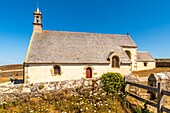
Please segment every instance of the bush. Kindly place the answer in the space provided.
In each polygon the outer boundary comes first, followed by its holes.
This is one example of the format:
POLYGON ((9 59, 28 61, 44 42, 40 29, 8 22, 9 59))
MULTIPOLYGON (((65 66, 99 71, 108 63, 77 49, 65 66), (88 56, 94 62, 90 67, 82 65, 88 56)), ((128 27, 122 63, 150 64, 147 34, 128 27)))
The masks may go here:
POLYGON ((107 73, 106 73, 102 75, 102 80, 104 84, 104 85, 103 89, 108 93, 115 93, 113 94, 117 93, 120 93, 122 91, 124 84, 124 79, 120 73, 113 73, 109 72, 107 73))

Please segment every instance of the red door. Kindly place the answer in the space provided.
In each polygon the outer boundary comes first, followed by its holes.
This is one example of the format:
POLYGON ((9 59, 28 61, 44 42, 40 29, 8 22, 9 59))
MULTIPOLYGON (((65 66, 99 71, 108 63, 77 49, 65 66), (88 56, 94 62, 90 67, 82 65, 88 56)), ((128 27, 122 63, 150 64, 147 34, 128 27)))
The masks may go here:
POLYGON ((87 68, 86 71, 86 78, 92 78, 92 72, 91 68, 87 68))

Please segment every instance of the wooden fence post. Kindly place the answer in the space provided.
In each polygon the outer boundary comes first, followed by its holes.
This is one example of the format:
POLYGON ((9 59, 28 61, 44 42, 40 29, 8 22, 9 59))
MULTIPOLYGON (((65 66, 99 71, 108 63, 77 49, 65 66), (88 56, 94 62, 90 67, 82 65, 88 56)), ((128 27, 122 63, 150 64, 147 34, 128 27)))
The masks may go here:
POLYGON ((159 81, 158 86, 157 99, 158 100, 157 107, 157 113, 161 113, 161 109, 162 103, 161 104, 162 96, 161 92, 162 90, 161 85, 159 81))
POLYGON ((170 109, 166 107, 164 107, 165 103, 166 105, 165 96, 163 95, 170 96, 170 91, 166 91, 165 88, 165 84, 161 83, 163 82, 157 84, 157 87, 152 87, 139 84, 128 81, 125 81, 125 85, 124 89, 126 95, 127 94, 132 97, 137 99, 150 105, 156 108, 157 108, 157 113, 162 113, 163 111, 167 113, 170 113, 170 109), (152 92, 157 92, 157 102, 154 102, 140 97, 135 94, 132 93, 126 90, 126 86, 127 84, 130 85, 137 86, 135 87, 142 88, 148 90, 152 92))
POLYGON ((165 87, 164 86, 165 84, 158 83, 158 105, 157 109, 158 113, 161 113, 162 111, 162 106, 164 106, 165 102, 165 97, 162 92, 162 91, 165 87))
POLYGON ((126 95, 127 97, 126 88, 127 83, 126 85, 126 80, 124 76, 124 85, 123 89, 124 93, 124 99, 123 97, 124 101, 124 104, 125 102, 124 107, 125 109, 126 107, 126 103, 127 105, 126 100, 126 95))
POLYGON ((125 94, 126 92, 126 81, 124 76, 124 85, 123 90, 125 94))

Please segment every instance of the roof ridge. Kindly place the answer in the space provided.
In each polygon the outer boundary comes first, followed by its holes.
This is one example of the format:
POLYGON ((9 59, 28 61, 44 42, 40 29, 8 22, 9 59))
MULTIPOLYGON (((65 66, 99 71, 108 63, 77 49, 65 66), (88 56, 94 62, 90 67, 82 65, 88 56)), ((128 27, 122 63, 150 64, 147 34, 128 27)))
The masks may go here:
POLYGON ((147 51, 138 51, 138 53, 150 53, 147 51))
POLYGON ((125 36, 129 36, 126 34, 118 34, 104 33, 99 33, 89 32, 85 32, 71 31, 64 31, 50 30, 44 30, 42 31, 49 32, 55 32, 68 33, 74 33, 87 34, 91 34, 104 35, 112 35, 125 36))

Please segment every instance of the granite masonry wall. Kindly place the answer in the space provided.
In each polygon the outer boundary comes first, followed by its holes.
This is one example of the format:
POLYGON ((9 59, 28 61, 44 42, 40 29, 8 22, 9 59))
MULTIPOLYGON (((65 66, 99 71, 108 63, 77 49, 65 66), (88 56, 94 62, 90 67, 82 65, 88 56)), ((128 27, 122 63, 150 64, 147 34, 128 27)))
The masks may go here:
POLYGON ((103 84, 100 78, 94 78, 92 79, 86 79, 72 80, 55 82, 43 83, 28 84, 8 85, 1 85, 0 88, 0 104, 2 104, 11 101, 16 100, 20 100, 25 101, 33 97, 49 98, 51 94, 52 95, 57 94, 57 93, 62 92, 68 93, 72 95, 76 95, 76 94, 81 92, 85 90, 91 92, 89 91, 93 91, 100 92, 102 89, 103 84), (48 94, 48 97, 45 95, 48 94))

